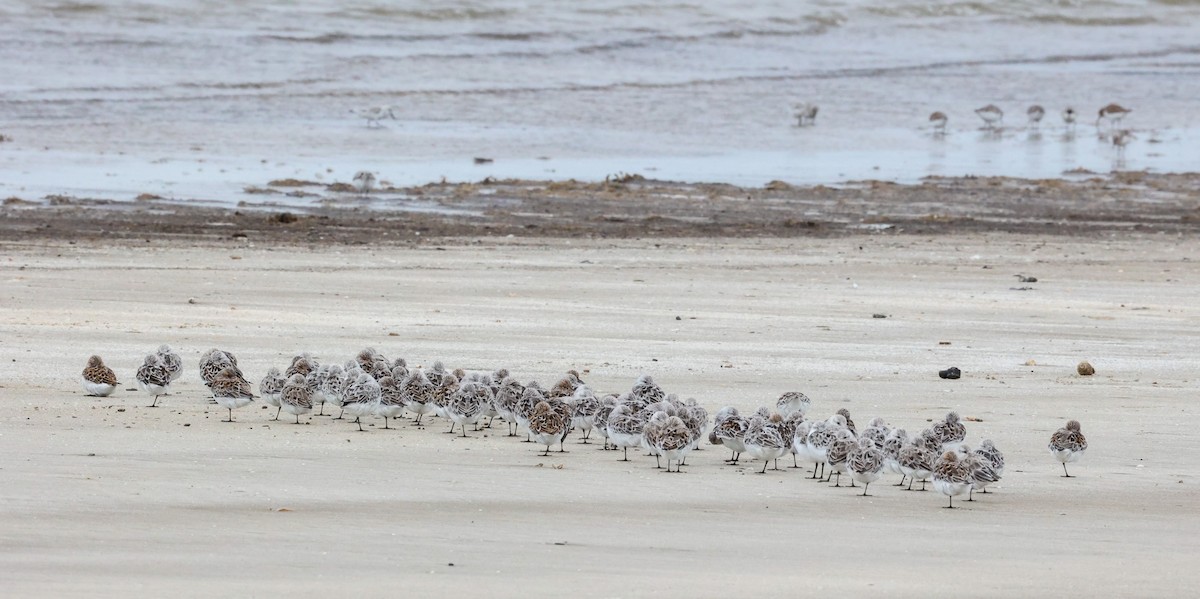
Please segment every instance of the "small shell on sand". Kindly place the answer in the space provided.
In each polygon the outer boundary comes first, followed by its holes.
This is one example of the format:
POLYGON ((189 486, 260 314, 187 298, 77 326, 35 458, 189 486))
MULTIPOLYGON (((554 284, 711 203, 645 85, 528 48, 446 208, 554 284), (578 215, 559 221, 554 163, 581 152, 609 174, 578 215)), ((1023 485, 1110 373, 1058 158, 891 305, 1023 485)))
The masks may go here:
POLYGON ((1078 364, 1077 369, 1078 374, 1082 376, 1089 376, 1095 374, 1095 369, 1088 361, 1083 361, 1078 364))

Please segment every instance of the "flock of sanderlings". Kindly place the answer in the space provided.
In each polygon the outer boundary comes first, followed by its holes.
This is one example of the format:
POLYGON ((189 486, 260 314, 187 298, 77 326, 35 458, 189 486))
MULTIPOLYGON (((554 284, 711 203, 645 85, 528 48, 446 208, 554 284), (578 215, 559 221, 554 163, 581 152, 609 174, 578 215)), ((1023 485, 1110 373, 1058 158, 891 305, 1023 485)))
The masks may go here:
MULTIPOLYGON (((585 444, 594 430, 604 438, 604 449, 623 449, 625 462, 630 448, 647 450, 669 472, 677 472, 704 438, 732 452, 726 463, 737 464, 743 453, 762 461, 761 475, 772 465, 778 471, 778 459, 791 453, 795 469, 801 460, 814 463, 812 478, 827 482, 836 475, 835 488, 843 474, 863 485, 863 494, 887 472, 902 475, 899 485, 932 482, 934 489, 949 497, 951 509, 954 497, 979 491, 1000 480, 1004 472, 1004 456, 991 440, 982 440, 974 451, 965 444, 967 429, 955 411, 914 437, 876 417, 859 431, 846 408, 823 420, 805 419, 812 401, 800 391, 781 394, 773 410, 763 406, 747 418, 732 406, 720 409, 710 423, 708 412, 693 399, 682 400, 663 391, 648 374, 639 378, 628 392, 598 396, 573 369, 548 390, 535 381, 522 385, 503 368, 490 373, 447 370, 440 361, 427 368, 409 367, 403 357, 392 361, 368 347, 343 364, 321 364, 310 354, 296 355, 286 369, 271 368, 259 384, 257 397, 230 352, 213 349, 202 354, 199 373, 216 403, 228 410, 231 423, 234 411, 259 399, 276 408, 275 421, 284 410, 296 417, 330 407, 340 410, 335 419, 351 416, 361 432, 363 418, 382 417, 387 430, 391 420, 412 413, 414 426, 423 427, 423 419, 430 414, 450 421, 450 434, 459 426, 462 434, 498 417, 507 422, 510 436, 526 433, 528 441, 546 446, 544 456, 558 443, 560 453, 570 432, 578 428, 585 444)), ((182 358, 166 344, 145 357, 135 376, 141 389, 153 397, 152 408, 183 373, 182 358)), ((1073 420, 1053 434, 1048 447, 1070 477, 1065 464, 1078 460, 1088 448, 1078 422, 1073 420)), ((90 395, 109 396, 119 384, 115 373, 94 354, 81 375, 84 388, 90 395)))
MULTIPOLYGON (((1095 123, 1097 134, 1102 140, 1107 138, 1119 153, 1137 136, 1129 129, 1117 129, 1121 122, 1133 110, 1111 103, 1099 109, 1095 123)), ((1003 110, 994 104, 989 104, 974 111, 983 121, 985 130, 999 133, 1004 116, 1003 110)), ((1030 130, 1038 130, 1047 111, 1040 105, 1032 105, 1026 110, 1027 126, 1030 130)), ((936 111, 929 116, 930 125, 937 136, 945 136, 948 117, 944 112, 936 111)), ((1079 115, 1073 107, 1066 107, 1061 113, 1063 125, 1068 132, 1073 132, 1079 115)))

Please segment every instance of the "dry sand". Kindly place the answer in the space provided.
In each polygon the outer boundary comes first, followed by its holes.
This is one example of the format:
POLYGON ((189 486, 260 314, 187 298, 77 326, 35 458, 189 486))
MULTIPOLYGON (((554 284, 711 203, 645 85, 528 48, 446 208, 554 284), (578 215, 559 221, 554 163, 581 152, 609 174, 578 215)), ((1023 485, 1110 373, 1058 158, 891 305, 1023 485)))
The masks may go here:
POLYGON ((7 596, 444 595, 460 592, 512 597, 791 596, 818 589, 928 596, 1051 595, 1158 596, 1191 594, 1199 582, 1196 437, 1197 239, 1136 233, 1070 239, 972 233, 933 238, 867 236, 798 240, 517 241, 435 247, 270 249, 237 242, 177 248, 159 240, 129 246, 6 241, 0 261, 0 455, 0 585, 7 596), (366 345, 426 366, 437 358, 466 369, 506 366, 521 378, 550 382, 572 367, 600 391, 624 391, 641 372, 714 411, 725 404, 749 410, 795 388, 811 395, 818 418, 846 406, 861 424, 877 414, 912 433, 954 409, 968 417, 969 442, 991 437, 1008 455, 1007 475, 994 492, 949 511, 942 496, 875 484, 870 498, 805 479, 805 470, 757 471, 759 463, 725 466, 726 451, 709 446, 691 455, 682 475, 664 475, 643 455, 628 462, 571 438, 565 454, 537 455, 540 449, 493 431, 452 438, 437 419, 426 430, 370 428, 365 434, 323 416, 273 423, 258 405, 239 411, 232 425, 206 398, 195 369, 199 353, 213 345, 232 350, 251 380, 303 350, 341 362, 366 345), (187 372, 159 409, 130 387, 141 356, 165 341, 184 354, 187 372), (1092 447, 1067 480, 1044 448, 1050 433, 1070 417, 1081 421, 1092 447), (124 382, 110 398, 84 397, 76 379, 90 353, 102 354, 124 382), (940 381, 935 372, 955 364, 965 373, 959 381, 940 381), (1086 358, 1097 375, 1080 378, 1074 366, 1086 358), (1037 284, 1018 283, 1016 273, 1039 277, 1037 284))

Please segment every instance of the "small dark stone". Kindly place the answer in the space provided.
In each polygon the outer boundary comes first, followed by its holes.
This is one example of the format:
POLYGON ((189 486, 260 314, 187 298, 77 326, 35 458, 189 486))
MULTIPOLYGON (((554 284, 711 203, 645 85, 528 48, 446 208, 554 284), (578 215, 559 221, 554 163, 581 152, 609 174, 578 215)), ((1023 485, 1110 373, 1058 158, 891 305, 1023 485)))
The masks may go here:
POLYGON ((873 318, 878 319, 883 319, 887 318, 887 314, 878 313, 876 313, 872 315, 873 318))
POLYGON ((680 321, 683 319, 679 316, 677 316, 676 315, 675 320, 680 321))
POLYGON ((957 379, 961 378, 961 370, 956 367, 951 367, 944 370, 939 371, 939 377, 943 379, 957 379))

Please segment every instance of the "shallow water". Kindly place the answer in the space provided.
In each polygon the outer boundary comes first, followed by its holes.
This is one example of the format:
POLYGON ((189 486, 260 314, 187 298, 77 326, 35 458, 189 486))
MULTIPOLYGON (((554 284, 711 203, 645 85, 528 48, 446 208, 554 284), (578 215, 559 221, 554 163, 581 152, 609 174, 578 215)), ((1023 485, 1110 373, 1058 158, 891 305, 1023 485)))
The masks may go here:
POLYGON ((396 185, 502 177, 601 179, 621 172, 663 179, 760 185, 771 180, 831 184, 868 178, 911 182, 930 175, 1060 176, 1071 169, 1193 171, 1199 163, 1200 2, 888 2, 864 0, 660 3, 472 0, 468 2, 238 2, 183 1, 60 3, 0 0, 0 132, 14 140, 0 145, 0 194, 31 199, 54 193, 128 199, 140 193, 228 202, 245 199, 241 188, 284 176, 346 181, 363 168, 396 185), (1122 124, 1138 136, 1121 152, 1093 125, 1096 108, 1114 100, 1135 110, 1122 124), (992 102, 1007 111, 1001 133, 983 131, 973 109, 992 102), (373 129, 349 110, 390 103, 397 118, 373 129), (800 101, 822 106, 815 127, 795 127, 791 106, 800 101), (1024 109, 1037 102, 1049 112, 1037 131, 1025 125, 1024 109), (927 115, 936 109, 950 115, 944 138, 927 128, 927 115), (1064 128, 1058 115, 1069 104, 1083 115, 1072 133, 1064 128), (474 165, 473 157, 493 158, 492 164, 474 165))

